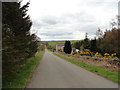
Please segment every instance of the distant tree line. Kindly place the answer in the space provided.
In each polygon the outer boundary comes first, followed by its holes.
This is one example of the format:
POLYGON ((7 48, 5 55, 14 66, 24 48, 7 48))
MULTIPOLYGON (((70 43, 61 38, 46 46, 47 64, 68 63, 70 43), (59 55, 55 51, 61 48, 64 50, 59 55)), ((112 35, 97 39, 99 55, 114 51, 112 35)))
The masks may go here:
POLYGON ((120 45, 120 30, 116 28, 112 28, 111 30, 106 30, 103 36, 103 37, 97 39, 97 47, 98 51, 102 53, 102 54, 106 52, 111 54, 112 53, 117 53, 117 56, 120 57, 120 49, 119 51, 120 45))
POLYGON ((32 25, 32 23, 30 19, 29 15, 27 15, 28 8, 29 6, 29 2, 26 4, 22 6, 21 7, 21 2, 5 2, 3 3, 2 4, 2 37, 2 68, 3 74, 2 72, 3 79, 3 83, 5 82, 7 78, 6 77, 7 75, 11 75, 16 73, 18 69, 24 65, 26 63, 27 59, 33 56, 34 56, 37 51, 38 47, 37 40, 37 36, 34 34, 30 34, 30 29, 32 25))
POLYGON ((120 45, 120 30, 116 28, 112 28, 111 30, 107 30, 103 33, 105 34, 103 34, 102 30, 98 29, 96 33, 97 37, 97 40, 96 38, 91 40, 87 38, 87 37, 86 35, 85 39, 78 42, 76 42, 73 44, 73 48, 74 47, 77 49, 81 50, 88 49, 92 51, 93 52, 98 52, 102 54, 103 55, 104 53, 108 53, 112 54, 113 53, 117 53, 117 56, 120 57, 120 49, 119 51, 120 45))

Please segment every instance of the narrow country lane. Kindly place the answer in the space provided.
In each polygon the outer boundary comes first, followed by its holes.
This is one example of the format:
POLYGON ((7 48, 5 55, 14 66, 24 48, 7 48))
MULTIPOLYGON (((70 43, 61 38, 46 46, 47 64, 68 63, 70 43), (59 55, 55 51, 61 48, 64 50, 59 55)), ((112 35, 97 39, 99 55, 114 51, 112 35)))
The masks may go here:
POLYGON ((33 74, 32 78, 31 79, 27 85, 26 88, 118 88, 118 84, 108 80, 100 76, 93 73, 82 68, 75 65, 60 58, 54 55, 50 52, 47 50, 45 50, 45 56, 44 54, 43 58, 40 63, 37 67, 33 74))

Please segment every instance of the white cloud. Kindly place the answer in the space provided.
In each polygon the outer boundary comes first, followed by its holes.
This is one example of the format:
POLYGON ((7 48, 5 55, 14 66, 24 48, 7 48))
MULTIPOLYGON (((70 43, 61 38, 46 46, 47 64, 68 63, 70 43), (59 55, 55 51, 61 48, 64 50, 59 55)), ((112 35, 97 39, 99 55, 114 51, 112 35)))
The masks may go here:
MULTIPOLYGON (((91 39, 92 38, 93 38, 95 33, 98 28, 99 27, 103 29, 109 28, 110 27, 109 23, 113 17, 114 18, 117 14, 117 5, 118 1, 116 0, 31 0, 29 9, 28 14, 30 14, 33 24, 31 31, 32 33, 36 33, 41 39, 42 40, 55 40, 76 39, 83 39, 85 36, 86 31, 91 39)), ((25 2, 29 0, 23 0, 25 2)))

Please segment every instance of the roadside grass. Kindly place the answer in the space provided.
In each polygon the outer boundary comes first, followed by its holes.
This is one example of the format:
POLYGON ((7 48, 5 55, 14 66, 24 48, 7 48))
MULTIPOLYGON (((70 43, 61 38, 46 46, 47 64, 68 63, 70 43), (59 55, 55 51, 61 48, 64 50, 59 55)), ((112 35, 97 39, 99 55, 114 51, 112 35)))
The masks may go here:
POLYGON ((65 56, 60 55, 56 53, 52 53, 59 57, 64 59, 65 60, 77 65, 88 70, 93 72, 104 77, 117 83, 120 83, 120 81, 118 77, 120 77, 120 70, 118 71, 116 71, 104 68, 105 67, 100 67, 87 64, 87 63, 75 60, 65 56), (119 73, 118 74, 118 72, 119 72, 119 73))
POLYGON ((12 77, 10 76, 7 77, 7 81, 11 81, 12 82, 7 82, 4 86, 3 84, 3 89, 6 88, 25 88, 26 83, 27 83, 31 76, 34 70, 39 63, 42 58, 44 54, 44 51, 43 51, 41 52, 40 52, 34 57, 29 60, 28 61, 19 71, 20 72, 18 72, 14 75, 12 77))

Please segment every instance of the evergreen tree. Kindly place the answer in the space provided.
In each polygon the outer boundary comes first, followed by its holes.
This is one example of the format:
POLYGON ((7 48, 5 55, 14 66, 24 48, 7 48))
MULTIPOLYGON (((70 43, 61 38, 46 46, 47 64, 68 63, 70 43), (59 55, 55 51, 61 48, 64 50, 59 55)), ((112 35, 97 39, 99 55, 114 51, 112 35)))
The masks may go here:
POLYGON ((6 76, 15 73, 27 60, 28 58, 33 56, 36 53, 38 45, 37 44, 36 35, 34 34, 31 35, 30 32, 30 30, 32 23, 30 19, 29 15, 27 15, 28 8, 29 4, 29 2, 21 7, 21 3, 19 2, 6 2, 2 3, 2 30, 2 39, 3 48, 2 46, 3 58, 2 66, 3 70, 3 82, 5 77, 6 76))
POLYGON ((64 47, 64 51, 66 54, 70 54, 72 50, 71 44, 70 41, 66 41, 64 47))
POLYGON ((80 40, 79 42, 75 42, 73 45, 76 49, 80 49, 80 47, 82 44, 80 40))
POLYGON ((87 36, 87 32, 84 40, 83 43, 84 50, 85 49, 90 49, 90 42, 87 36))
POLYGON ((97 50, 97 46, 96 37, 95 39, 90 41, 90 49, 92 52, 96 52, 97 50))

